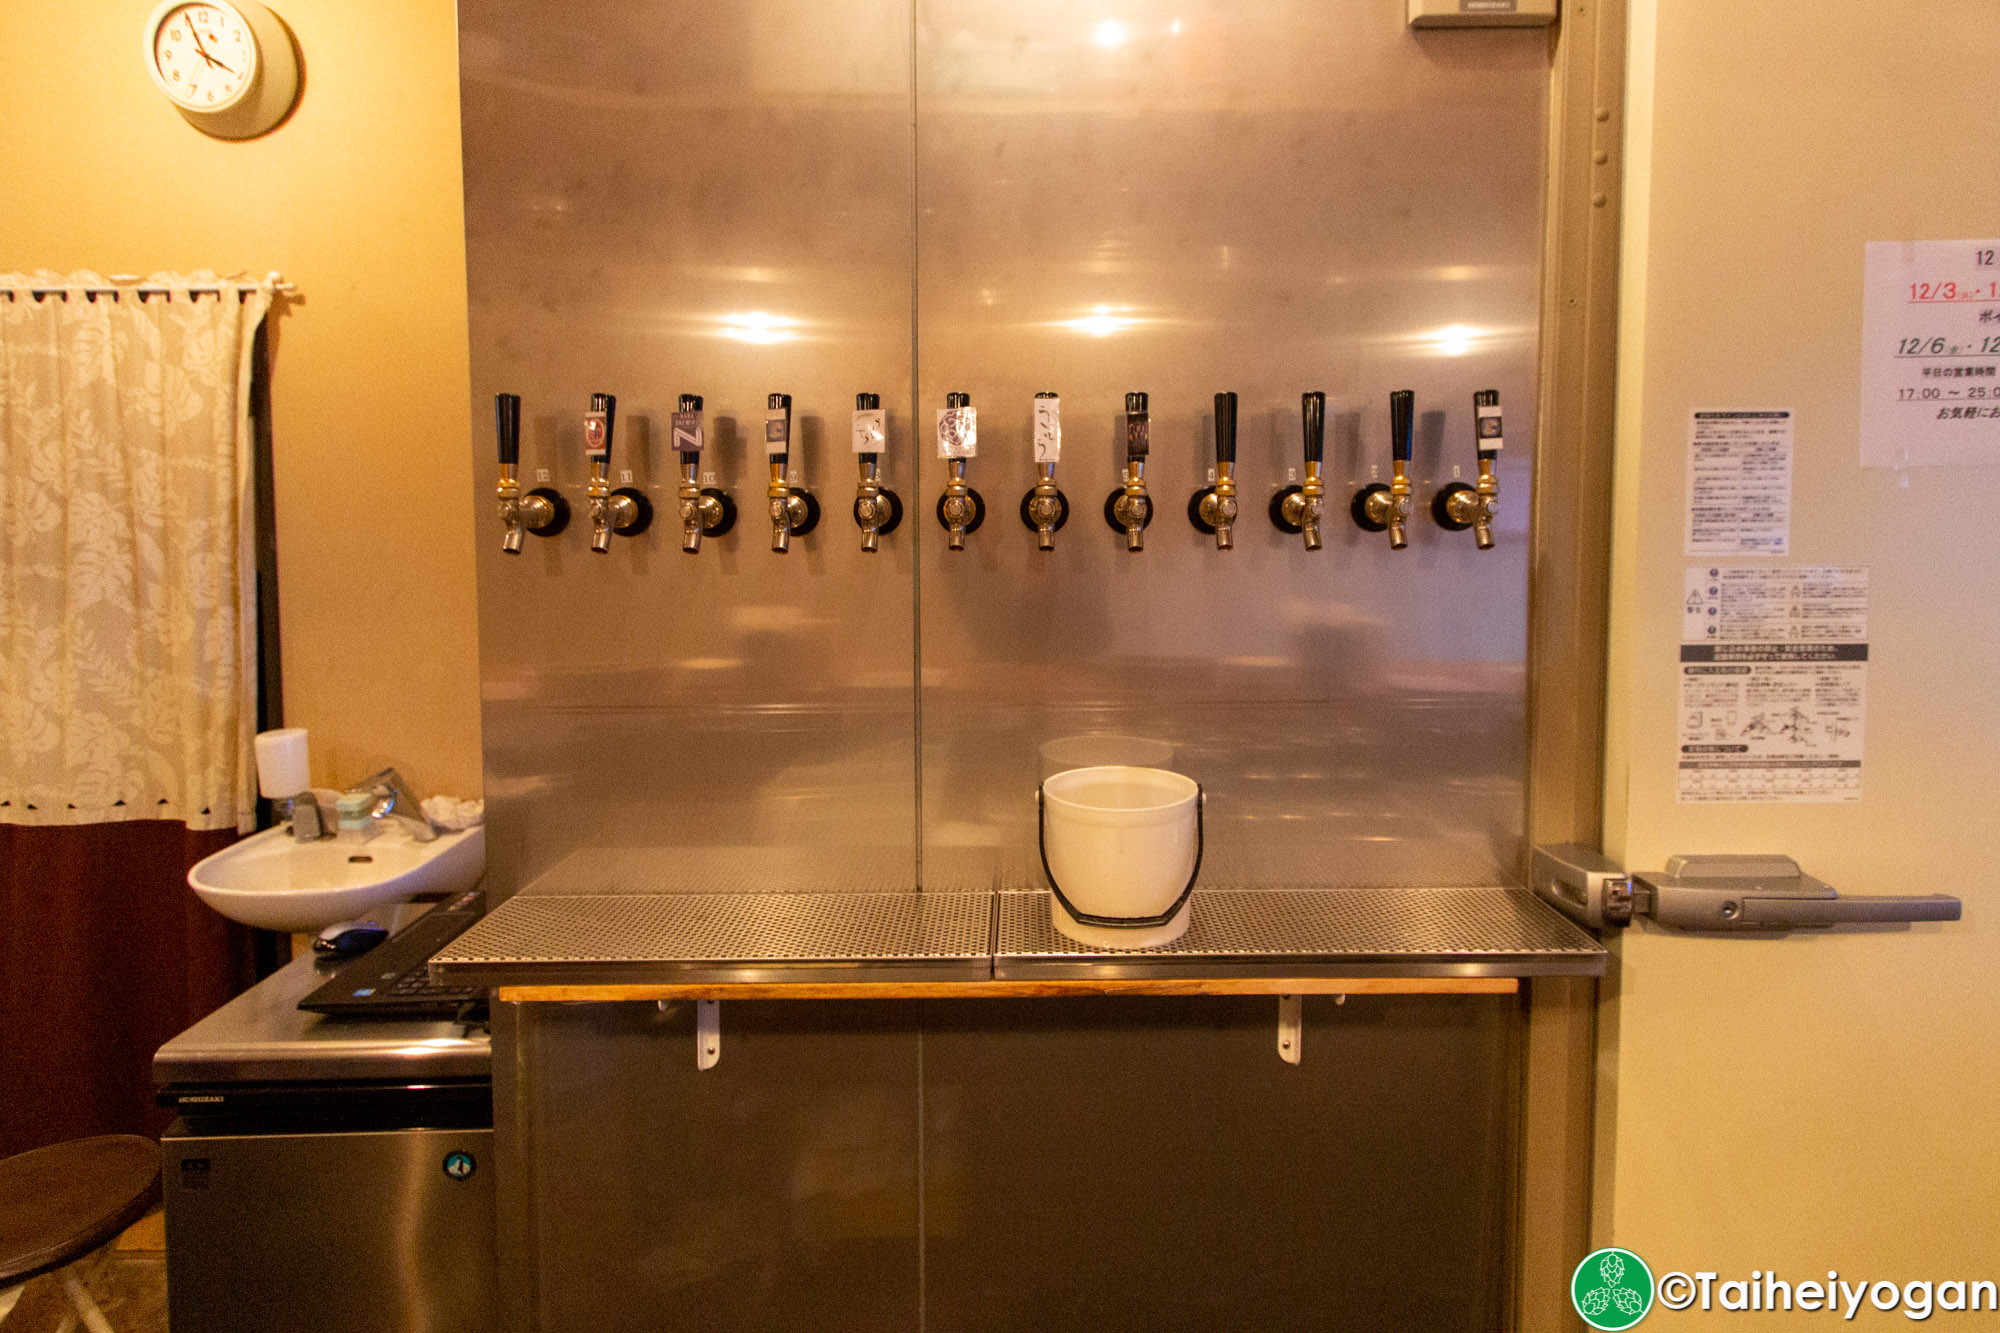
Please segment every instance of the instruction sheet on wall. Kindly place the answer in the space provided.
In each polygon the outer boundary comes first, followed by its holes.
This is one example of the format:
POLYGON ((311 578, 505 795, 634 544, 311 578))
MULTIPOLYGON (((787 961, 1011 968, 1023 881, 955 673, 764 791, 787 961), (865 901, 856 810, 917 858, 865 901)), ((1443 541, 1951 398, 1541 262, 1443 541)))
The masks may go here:
POLYGON ((1985 240, 1867 243, 1865 268, 1860 439, 1862 466, 1885 467, 2000 464, 2000 240, 1985 240))
POLYGON ((1789 527, 1793 469, 1794 417, 1790 410, 1699 410, 1692 412, 1688 475, 1688 525, 1685 555, 1745 555, 1783 556, 1789 554, 1789 527))
POLYGON ((1860 800, 1866 686, 1868 572, 1866 568, 1699 565, 1686 568, 1683 634, 1680 648, 1678 798, 1682 803, 1841 802, 1860 800))

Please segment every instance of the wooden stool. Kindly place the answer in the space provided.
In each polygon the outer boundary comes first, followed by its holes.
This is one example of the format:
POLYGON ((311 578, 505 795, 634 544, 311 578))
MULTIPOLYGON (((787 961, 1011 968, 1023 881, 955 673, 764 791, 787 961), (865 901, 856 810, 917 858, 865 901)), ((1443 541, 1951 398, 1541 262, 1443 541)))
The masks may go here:
MULTIPOLYGON (((0 1161, 0 1321, 10 1314, 24 1284, 34 1277, 70 1266, 99 1249, 144 1215, 160 1196, 160 1155, 156 1142, 135 1136, 108 1135, 51 1145, 0 1161)), ((91 1333, 112 1333, 111 1326, 89 1296, 74 1268, 60 1273, 60 1284, 71 1306, 60 1327, 66 1333, 80 1320, 91 1333)))

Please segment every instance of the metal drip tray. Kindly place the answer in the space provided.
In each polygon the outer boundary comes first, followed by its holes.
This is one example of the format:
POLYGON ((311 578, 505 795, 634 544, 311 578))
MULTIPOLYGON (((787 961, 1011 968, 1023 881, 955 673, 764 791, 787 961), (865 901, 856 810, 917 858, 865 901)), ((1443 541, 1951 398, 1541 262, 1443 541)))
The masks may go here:
POLYGON ((1168 977, 1195 974, 1212 977, 1290 975, 1509 976, 1602 974, 1607 956, 1597 940, 1521 888, 1479 888, 1196 891, 1189 932, 1171 944, 1152 949, 1108 951, 1082 946, 1056 931, 1050 919, 1050 895, 1046 891, 997 893, 994 977, 999 980, 1168 977))
POLYGON ((813 893, 675 893, 544 896, 524 893, 505 902, 431 960, 433 974, 485 984, 689 984, 788 981, 977 981, 991 977, 991 894, 813 893))

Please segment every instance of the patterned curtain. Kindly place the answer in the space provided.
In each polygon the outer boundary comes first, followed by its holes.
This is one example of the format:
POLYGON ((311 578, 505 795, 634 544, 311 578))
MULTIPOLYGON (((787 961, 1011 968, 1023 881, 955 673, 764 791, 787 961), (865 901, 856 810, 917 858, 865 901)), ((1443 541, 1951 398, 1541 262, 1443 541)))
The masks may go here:
POLYGON ((83 272, 0 275, 0 737, 0 824, 81 824, 170 819, 195 830, 252 830, 254 817, 252 738, 256 719, 255 585, 249 397, 253 338, 272 301, 269 286, 246 289, 208 273, 156 275, 137 287, 83 272))

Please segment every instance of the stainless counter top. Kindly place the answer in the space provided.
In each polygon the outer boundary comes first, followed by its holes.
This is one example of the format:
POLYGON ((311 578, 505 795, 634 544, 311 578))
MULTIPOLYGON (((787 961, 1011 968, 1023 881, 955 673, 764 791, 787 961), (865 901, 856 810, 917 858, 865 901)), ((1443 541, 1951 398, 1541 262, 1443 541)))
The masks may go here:
POLYGON ((1210 977, 1507 977, 1602 974, 1607 956, 1600 943, 1522 888, 1499 887, 1196 891, 1189 934, 1171 945, 1151 950, 1093 951, 1052 930, 1046 891, 983 893, 519 893, 442 951, 431 963, 434 976, 490 986, 555 986, 1022 981, 1210 977))
POLYGON ((153 1058, 155 1086, 338 1081, 401 1081, 490 1077, 490 1038, 483 1028, 450 1022, 342 1018, 300 1011, 296 1004, 332 974, 308 957, 293 961, 165 1044, 153 1058))

